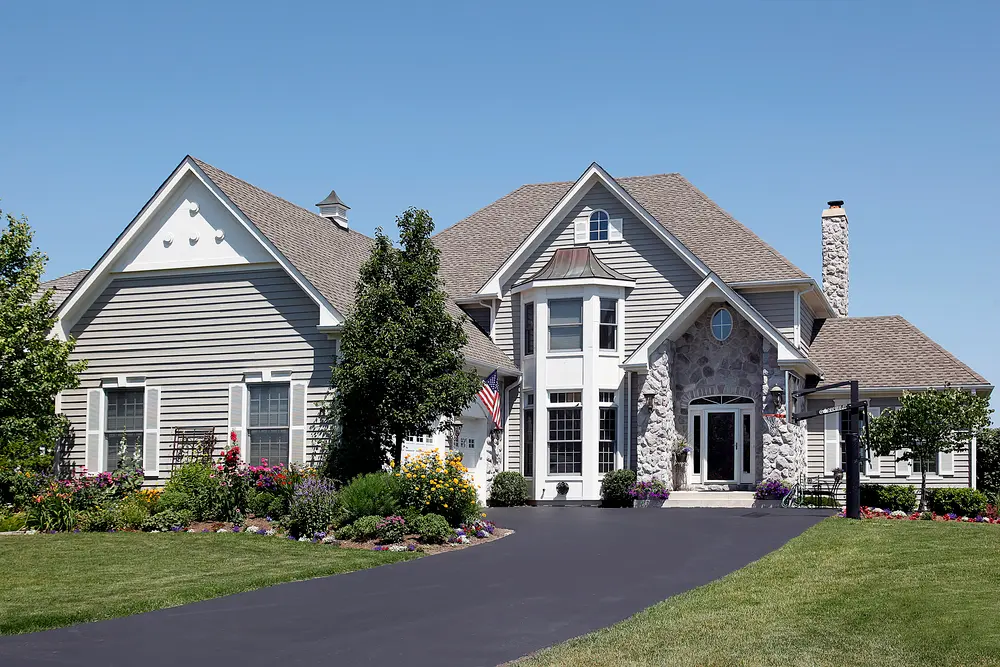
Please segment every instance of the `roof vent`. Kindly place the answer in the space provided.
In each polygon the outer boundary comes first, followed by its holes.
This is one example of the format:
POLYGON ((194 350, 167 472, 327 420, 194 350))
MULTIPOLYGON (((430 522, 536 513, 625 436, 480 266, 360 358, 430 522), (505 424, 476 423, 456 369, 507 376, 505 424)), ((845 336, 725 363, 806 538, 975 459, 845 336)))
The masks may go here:
POLYGON ((319 209, 319 214, 324 217, 332 221, 342 228, 347 229, 348 223, 347 210, 350 208, 340 199, 335 190, 331 190, 330 194, 322 201, 316 205, 319 209))

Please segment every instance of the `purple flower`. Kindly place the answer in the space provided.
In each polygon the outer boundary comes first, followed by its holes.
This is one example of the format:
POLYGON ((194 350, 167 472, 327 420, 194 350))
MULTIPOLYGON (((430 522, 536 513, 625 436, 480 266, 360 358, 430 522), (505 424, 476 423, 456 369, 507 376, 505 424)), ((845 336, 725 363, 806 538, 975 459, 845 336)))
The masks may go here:
POLYGON ((235 524, 231 532, 238 533, 242 530, 241 529, 240 526, 235 526, 235 524))
POLYGON ((260 528, 256 531, 258 535, 265 535, 267 534, 267 530, 263 528, 260 528))
POLYGON ((407 550, 412 552, 415 551, 416 551, 416 545, 411 543, 407 545, 407 550))
POLYGON ((178 532, 182 530, 182 527, 178 525, 174 525, 176 526, 171 526, 170 530, 173 532, 178 532))

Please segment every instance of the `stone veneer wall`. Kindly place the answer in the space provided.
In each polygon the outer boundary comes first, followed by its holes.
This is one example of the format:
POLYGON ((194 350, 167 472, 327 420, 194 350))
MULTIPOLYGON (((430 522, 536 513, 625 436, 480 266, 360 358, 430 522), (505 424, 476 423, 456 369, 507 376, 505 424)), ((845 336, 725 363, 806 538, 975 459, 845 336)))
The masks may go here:
POLYGON ((673 479, 673 449, 678 440, 687 433, 689 405, 692 399, 716 395, 736 395, 753 399, 758 438, 752 443, 758 474, 763 479, 795 479, 806 464, 806 425, 782 424, 772 430, 765 425, 761 412, 772 412, 770 390, 774 386, 784 387, 784 372, 778 368, 776 348, 732 308, 733 332, 726 341, 717 341, 711 333, 711 317, 722 304, 708 308, 676 342, 665 341, 650 354, 649 373, 641 378, 638 402, 636 471, 641 481, 657 477, 669 484, 673 479), (652 405, 647 408, 645 394, 653 394, 652 405))
POLYGON ((840 316, 844 317, 848 316, 849 296, 849 241, 848 218, 842 208, 831 208, 823 212, 822 219, 822 274, 823 290, 834 310, 840 316))

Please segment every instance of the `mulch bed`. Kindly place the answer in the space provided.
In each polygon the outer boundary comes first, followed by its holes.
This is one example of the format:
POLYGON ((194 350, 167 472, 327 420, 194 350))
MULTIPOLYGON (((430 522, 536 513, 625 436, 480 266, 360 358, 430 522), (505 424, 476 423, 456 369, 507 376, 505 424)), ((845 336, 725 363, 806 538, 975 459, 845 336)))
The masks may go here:
MULTIPOLYGON (((513 533, 513 530, 497 527, 492 535, 484 538, 471 537, 467 543, 424 544, 419 542, 417 535, 407 535, 400 544, 407 545, 413 544, 417 546, 419 551, 426 554, 433 554, 465 548, 479 544, 495 541, 513 533)), ((339 543, 340 548, 347 548, 365 550, 371 550, 380 545, 378 541, 374 540, 359 542, 345 540, 339 543)))

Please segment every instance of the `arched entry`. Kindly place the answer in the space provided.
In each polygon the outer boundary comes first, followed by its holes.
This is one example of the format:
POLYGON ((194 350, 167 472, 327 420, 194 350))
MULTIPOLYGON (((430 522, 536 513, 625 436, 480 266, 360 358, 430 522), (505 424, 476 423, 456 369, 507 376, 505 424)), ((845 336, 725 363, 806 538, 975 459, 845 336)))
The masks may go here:
POLYGON ((748 397, 732 395, 718 395, 698 398, 690 401, 688 413, 689 424, 688 433, 693 452, 691 458, 690 481, 696 483, 752 483, 754 479, 752 444, 755 440, 754 400, 748 397))

